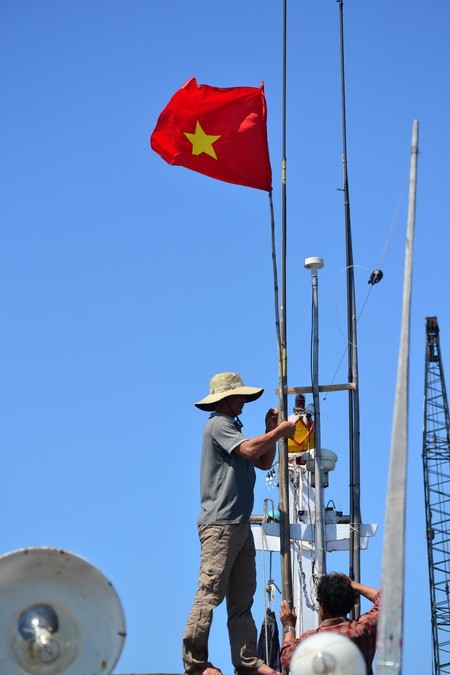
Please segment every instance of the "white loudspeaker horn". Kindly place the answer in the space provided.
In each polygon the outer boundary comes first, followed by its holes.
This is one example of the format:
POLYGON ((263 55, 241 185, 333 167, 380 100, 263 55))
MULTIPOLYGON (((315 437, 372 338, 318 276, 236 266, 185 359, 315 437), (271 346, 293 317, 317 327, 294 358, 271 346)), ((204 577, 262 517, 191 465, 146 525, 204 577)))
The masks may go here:
POLYGON ((48 547, 23 548, 0 556, 0 675, 109 675, 119 659, 125 639, 125 619, 120 601, 110 582, 88 561, 70 552, 48 547))

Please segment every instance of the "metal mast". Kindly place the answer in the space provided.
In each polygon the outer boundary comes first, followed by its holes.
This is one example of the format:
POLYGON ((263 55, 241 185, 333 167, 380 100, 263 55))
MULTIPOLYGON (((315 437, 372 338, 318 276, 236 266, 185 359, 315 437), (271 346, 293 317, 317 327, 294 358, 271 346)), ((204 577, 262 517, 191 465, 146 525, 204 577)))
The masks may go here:
POLYGON ((312 257, 305 260, 305 267, 311 270, 313 309, 313 336, 312 383, 314 407, 315 431, 315 450, 314 454, 315 474, 315 522, 317 573, 319 577, 326 574, 326 552, 323 497, 321 444, 320 433, 319 377, 318 359, 318 355, 319 334, 318 329, 319 325, 318 320, 318 275, 317 270, 322 268, 324 263, 322 259, 312 257))
MULTIPOLYGON (((349 390, 349 449, 350 471, 350 503, 351 535, 349 568, 349 577, 360 582, 360 536, 361 518, 360 495, 360 415, 358 381, 359 377, 358 368, 357 323, 351 221, 347 153, 346 93, 345 82, 344 37, 343 12, 343 0, 339 0, 341 83, 342 117, 343 151, 342 159, 345 227, 346 253, 347 301, 348 368, 348 382, 356 387, 349 390)), ((352 612, 353 617, 358 617, 360 613, 360 599, 352 612)))
POLYGON ((449 412, 440 347, 438 322, 436 317, 426 317, 425 391, 424 407, 423 460, 426 519, 426 536, 427 540, 434 658, 434 675, 450 673, 450 425, 449 412))
POLYGON ((400 674, 402 663, 404 588, 405 529, 406 515, 406 487, 408 451, 409 389, 409 366, 413 252, 416 196, 419 121, 415 120, 413 124, 410 165, 410 183, 405 255, 400 344, 392 430, 388 482, 382 564, 382 594, 377 636, 377 675, 400 674))
MULTIPOLYGON (((281 277, 280 337, 279 352, 279 379, 280 383, 279 404, 280 419, 285 420, 287 409, 287 314, 286 310, 287 278, 286 260, 287 244, 286 169, 286 72, 287 57, 286 53, 287 31, 287 0, 283 0, 283 116, 282 149, 282 220, 281 266, 282 268, 281 277)), ((279 471, 280 477, 279 486, 279 506, 281 525, 280 530, 282 581, 282 597, 292 604, 292 575, 290 549, 289 496, 289 478, 287 440, 283 437, 279 442, 279 471)))

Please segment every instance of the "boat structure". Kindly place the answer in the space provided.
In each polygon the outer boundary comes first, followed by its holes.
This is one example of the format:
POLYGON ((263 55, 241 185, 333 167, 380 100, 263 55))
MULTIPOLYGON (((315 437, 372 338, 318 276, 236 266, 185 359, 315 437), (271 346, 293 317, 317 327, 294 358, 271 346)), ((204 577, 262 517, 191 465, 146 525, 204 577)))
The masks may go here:
MULTIPOLYGON (((296 394, 292 414, 300 416, 295 440, 288 442, 288 471, 290 562, 292 573, 292 601, 298 616, 296 631, 298 635, 317 626, 318 622, 314 589, 314 585, 320 574, 326 573, 328 556, 334 552, 349 552, 352 544, 350 512, 344 513, 335 508, 335 495, 330 493, 329 474, 336 470, 339 457, 332 449, 316 448, 314 409, 311 404, 305 407, 305 395, 312 390, 310 386, 294 388, 306 392, 296 394), (323 536, 323 549, 317 538, 323 536)), ((272 499, 268 497, 264 502, 262 514, 253 516, 252 522, 256 549, 263 554, 281 554, 280 512, 272 499)), ((359 550, 364 551, 368 548, 371 537, 377 535, 378 523, 362 523, 359 527, 359 550)), ((264 590, 268 595, 268 603, 278 597, 276 583, 269 579, 264 590)), ((267 478, 269 483, 277 479, 274 471, 267 478)), ((326 385, 320 389, 326 391, 326 385)), ((349 387, 342 385, 344 390, 349 387)), ((336 391, 339 385, 334 385, 336 391)))
MULTIPOLYGON (((362 521, 360 498, 360 427, 357 317, 348 172, 343 2, 339 2, 340 49, 343 147, 342 151, 347 305, 347 347, 348 381, 341 384, 325 384, 319 380, 319 277, 325 261, 318 256, 304 259, 304 267, 311 273, 311 307, 310 382, 291 387, 287 383, 286 290, 286 266, 284 241, 286 224, 283 216, 281 254, 281 292, 275 303, 280 312, 276 315, 278 344, 279 404, 281 417, 298 421, 294 440, 279 442, 278 471, 268 476, 269 482, 277 480, 279 495, 277 506, 269 499, 264 500, 263 513, 253 518, 253 530, 256 548, 263 555, 279 553, 281 565, 281 590, 272 579, 264 579, 264 591, 267 595, 265 622, 262 634, 266 642, 261 654, 270 654, 268 623, 276 590, 296 609, 297 617, 296 636, 319 625, 314 589, 317 580, 327 572, 329 556, 336 552, 348 551, 348 577, 361 582, 361 553, 367 549, 371 538, 376 535, 378 523, 362 521), (339 467, 337 452, 322 445, 320 397, 341 391, 348 391, 348 476, 349 492, 348 513, 336 509, 334 495, 329 492, 329 475, 339 467)), ((419 124, 415 120, 412 130, 408 214, 405 251, 402 318, 395 401, 392 426, 392 439, 384 533, 381 584, 383 588, 377 643, 377 673, 401 673, 402 658, 404 563, 408 406, 408 388, 412 262, 414 235, 419 124)), ((378 283, 384 274, 376 268, 368 278, 371 285, 378 283)), ((352 613, 352 618, 358 618, 362 609, 358 601, 352 613)))
MULTIPOLYGON (((284 15, 283 53, 284 69, 280 207, 281 225, 278 237, 272 233, 278 383, 272 395, 278 399, 279 420, 290 419, 296 423, 296 437, 279 441, 277 460, 266 476, 267 496, 255 504, 251 524, 263 581, 257 592, 263 596, 264 616, 254 615, 257 622, 262 620, 259 645, 267 665, 279 668, 269 655, 279 656, 279 644, 273 644, 268 624, 276 625, 280 600, 287 600, 297 613, 296 636, 319 625, 315 588, 320 577, 331 571, 341 571, 362 582, 361 561, 376 537, 380 524, 372 521, 370 512, 362 514, 360 449, 361 433, 359 401, 358 332, 348 166, 343 1, 338 0, 340 44, 340 79, 342 110, 342 185, 337 188, 342 194, 343 246, 345 256, 346 306, 345 354, 348 378, 340 382, 322 381, 320 370, 321 273, 327 262, 318 251, 304 251, 303 272, 309 279, 309 295, 304 304, 311 307, 311 320, 304 319, 305 332, 310 334, 310 348, 304 359, 304 372, 310 372, 308 380, 300 381, 288 372, 287 313, 287 267, 286 66, 286 0, 282 0, 284 15), (323 398, 338 397, 346 443, 336 447, 324 439, 322 416, 323 398), (349 489, 345 498, 335 490, 334 475, 349 489), (281 242, 280 251, 275 251, 275 239, 281 242)), ((126 635, 124 611, 112 584, 85 559, 60 549, 38 547, 18 550, 0 558, 0 584, 5 595, 14 593, 21 599, 18 605, 10 603, 15 632, 3 649, 11 663, 6 675, 20 672, 39 675, 110 673, 117 667, 126 635), (83 620, 100 645, 81 639, 83 620), (58 615, 69 634, 58 643, 58 615), (106 625, 96 607, 103 606, 112 620, 106 625), (36 585, 47 590, 48 602, 44 603, 36 585), (85 585, 79 583, 81 578, 88 579, 85 585)), ((418 138, 418 121, 413 122, 401 331, 386 508, 381 585, 384 590, 380 618, 376 675, 398 675, 402 668, 405 506, 407 452, 409 331, 418 138)), ((176 575, 183 562, 182 532, 186 525, 180 505, 191 485, 178 492, 178 478, 170 478, 171 498, 176 504, 177 524, 165 524, 164 547, 176 549, 176 575)), ((192 155, 203 160, 202 154, 215 158, 214 144, 220 135, 206 134, 199 123, 194 132, 183 132, 192 144, 192 155)), ((437 323, 430 322, 429 362, 435 365, 440 359, 437 351, 437 323)), ((273 215, 272 189, 266 187, 265 176, 255 185, 219 177, 219 179, 269 191, 269 206, 273 215)), ((430 544, 439 525, 432 522, 433 508, 429 509, 430 558, 434 552, 430 544)), ((372 270, 368 283, 374 287, 384 276, 380 269, 372 270)), ((180 591, 172 576, 166 596, 177 598, 180 591)), ((197 83, 193 77, 178 92, 196 91, 197 83)), ((182 473, 181 460, 172 453, 168 460, 182 473)), ((151 534, 153 549, 162 548, 155 529, 151 534)), ((145 605, 144 627, 147 640, 149 607, 145 605)), ((448 578, 444 582, 444 606, 448 601, 448 578)), ((362 609, 358 603, 353 610, 353 618, 359 617, 362 609)), ((159 516, 160 503, 156 502, 152 513, 159 516)), ((8 618, 3 633, 9 632, 12 619, 8 618)), ((429 435, 429 444, 437 440, 434 430, 429 435)), ((144 580, 160 586, 159 579, 144 580)), ((172 649, 179 650, 178 635, 172 649)), ((257 93, 263 98, 263 86, 257 93)))
MULTIPOLYGON (((340 53, 343 145, 342 152, 347 305, 347 344, 348 380, 341 384, 319 382, 319 277, 325 261, 318 256, 304 259, 304 266, 311 276, 311 308, 310 381, 293 387, 287 385, 287 346, 285 309, 286 303, 286 265, 284 239, 286 235, 286 217, 282 218, 281 269, 280 299, 276 298, 278 332, 279 405, 281 416, 297 420, 295 439, 280 441, 278 473, 279 501, 276 507, 268 500, 264 502, 263 514, 255 517, 253 529, 256 547, 262 554, 279 552, 281 556, 281 595, 295 607, 298 617, 296 629, 298 635, 318 625, 314 587, 318 578, 327 573, 327 556, 333 552, 348 551, 348 575, 360 582, 360 555, 368 546, 377 529, 377 523, 363 523, 361 519, 360 494, 360 440, 357 318, 348 172, 347 167, 347 139, 343 3, 339 2, 340 53), (329 494, 329 474, 335 470, 339 457, 333 449, 324 447, 321 441, 320 396, 331 396, 336 392, 348 392, 348 429, 349 505, 347 513, 336 509, 336 495, 329 494)), ((374 270, 368 283, 375 284, 382 278, 382 270, 374 270)), ((269 597, 274 597, 273 587, 270 581, 265 589, 269 597)), ((360 616, 359 602, 354 611, 354 616, 360 616)), ((283 50, 286 55, 286 33, 283 37, 283 50)), ((282 200, 285 209, 285 195, 283 191, 282 200)), ((268 481, 275 480, 274 472, 268 481)), ((286 150, 283 140, 283 156, 286 150)))
MULTIPOLYGON (((324 265, 322 258, 310 257, 303 263, 311 273, 312 320, 311 343, 311 384, 284 388, 280 377, 280 406, 284 406, 289 418, 298 422, 295 438, 280 444, 278 475, 279 499, 277 509, 271 499, 264 500, 263 515, 253 517, 253 530, 256 548, 262 555, 279 553, 281 557, 281 595, 295 607, 298 617, 296 628, 296 636, 319 625, 315 597, 315 585, 318 579, 327 572, 327 558, 334 552, 349 551, 349 577, 360 582, 360 554, 367 549, 371 538, 376 535, 378 523, 362 523, 359 499, 359 446, 358 381, 357 374, 356 331, 351 319, 355 315, 353 278, 349 275, 349 381, 343 384, 323 385, 318 380, 318 345, 319 271, 324 265), (323 447, 320 440, 320 394, 349 391, 349 513, 344 513, 336 509, 332 494, 328 494, 330 473, 336 470, 339 457, 334 451, 323 447), (290 411, 286 403, 288 395, 295 396, 294 406, 290 411), (312 395, 313 404, 306 404, 306 395, 312 395)), ((414 234, 418 145, 418 122, 414 120, 412 132, 409 203, 405 253, 402 319, 395 400, 392 428, 392 438, 383 544, 382 585, 383 590, 377 642, 376 673, 400 673, 402 664, 402 646, 404 587, 404 550, 408 409, 408 383, 412 262, 414 234)), ((264 633, 266 642, 265 653, 270 654, 268 622, 272 612, 271 605, 278 588, 272 578, 263 585, 268 597, 264 633)), ((383 273, 375 269, 368 283, 377 283, 383 273)), ((357 603, 353 612, 353 619, 359 616, 361 607, 357 603)), ((275 480, 276 475, 273 470, 267 480, 275 480)))

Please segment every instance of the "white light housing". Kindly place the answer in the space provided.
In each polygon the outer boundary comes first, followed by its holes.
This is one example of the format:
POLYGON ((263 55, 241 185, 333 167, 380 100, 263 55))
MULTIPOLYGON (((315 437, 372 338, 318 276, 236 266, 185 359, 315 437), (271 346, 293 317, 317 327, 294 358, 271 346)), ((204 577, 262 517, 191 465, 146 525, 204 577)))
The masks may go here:
MULTIPOLYGON (((338 457, 334 452, 328 449, 322 448, 320 452, 321 460, 322 482, 322 487, 328 487, 328 473, 334 470, 338 457)), ((307 470, 311 472, 311 484, 314 488, 315 482, 314 478, 315 468, 315 450, 314 448, 302 454, 301 458, 307 470)))
POLYGON ((341 675, 366 675, 366 668, 365 661, 360 650, 350 639, 337 633, 322 631, 310 636, 296 647, 291 659, 289 671, 292 675, 314 675, 318 674, 341 675))
POLYGON ((51 547, 22 549, 0 556, 0 659, 2 675, 62 675, 79 675, 84 672, 93 675, 109 675, 118 661, 125 639, 125 620, 119 599, 111 583, 88 561, 69 552, 51 547))

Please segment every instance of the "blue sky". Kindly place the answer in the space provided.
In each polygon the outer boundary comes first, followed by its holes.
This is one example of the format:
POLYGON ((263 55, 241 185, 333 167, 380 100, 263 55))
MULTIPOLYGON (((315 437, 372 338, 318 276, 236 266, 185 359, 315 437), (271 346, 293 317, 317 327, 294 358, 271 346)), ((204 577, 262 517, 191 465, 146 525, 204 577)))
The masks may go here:
MULTIPOLYGON (((128 637, 116 672, 181 672, 180 641, 197 582, 199 550, 196 529, 201 432, 206 417, 192 403, 208 393, 209 378, 218 371, 237 370, 248 385, 265 387, 265 395, 243 412, 244 432, 260 434, 266 409, 276 404, 277 371, 268 197, 264 192, 223 183, 166 163, 149 148, 149 136, 170 96, 191 77, 214 86, 265 86, 277 227, 281 224, 281 0, 216 1, 94 0, 3 0, 0 6, 1 109, 0 214, 2 470, 0 480, 2 553, 33 544, 62 547, 90 559, 113 582, 125 609, 128 637)), ((438 316, 445 367, 450 341, 448 305, 450 106, 450 7, 445 0, 381 0, 377 3, 345 2, 349 177, 359 326, 362 501, 363 521, 380 523, 379 533, 362 558, 362 580, 379 585, 385 500, 399 337, 412 120, 420 120, 418 183, 412 313, 404 673, 431 672, 431 639, 421 450, 426 315, 438 316), (384 271, 383 281, 371 290, 366 281, 377 266, 384 271)), ((288 385, 310 384, 310 274, 302 267, 305 257, 322 256, 326 263, 320 274, 320 382, 346 381, 345 261, 342 186, 338 4, 331 0, 288 2, 288 385)), ((322 401, 322 441, 340 457, 326 497, 348 512, 347 398, 338 393, 322 401)), ((232 675, 223 609, 216 613, 210 644, 211 660, 232 675)), ((263 499, 272 495, 259 474, 254 512, 261 512, 263 499)), ((255 598, 255 621, 260 625, 264 614, 261 582, 255 598)), ((329 556, 327 568, 347 570, 347 558, 329 556)))

